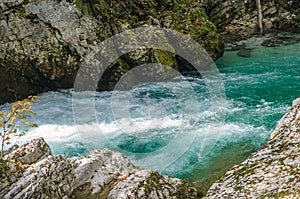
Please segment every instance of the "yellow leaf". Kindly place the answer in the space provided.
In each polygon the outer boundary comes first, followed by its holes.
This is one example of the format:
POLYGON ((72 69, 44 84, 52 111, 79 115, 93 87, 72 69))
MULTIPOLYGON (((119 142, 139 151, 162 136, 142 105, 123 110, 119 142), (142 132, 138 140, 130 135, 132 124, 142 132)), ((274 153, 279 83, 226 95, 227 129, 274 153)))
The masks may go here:
POLYGON ((0 123, 0 127, 5 127, 5 124, 4 123, 0 123))
POLYGON ((28 109, 24 108, 20 111, 23 113, 27 111, 26 110, 28 109))
POLYGON ((25 125, 29 125, 29 122, 25 121, 22 123, 25 125))
POLYGON ((10 118, 8 117, 11 117, 12 113, 10 112, 8 112, 6 116, 6 117, 10 118))
POLYGON ((17 120, 15 119, 17 118, 13 117, 9 120, 13 123, 17 120))
POLYGON ((0 112, 0 116, 3 116, 4 113, 1 111, 0 112))

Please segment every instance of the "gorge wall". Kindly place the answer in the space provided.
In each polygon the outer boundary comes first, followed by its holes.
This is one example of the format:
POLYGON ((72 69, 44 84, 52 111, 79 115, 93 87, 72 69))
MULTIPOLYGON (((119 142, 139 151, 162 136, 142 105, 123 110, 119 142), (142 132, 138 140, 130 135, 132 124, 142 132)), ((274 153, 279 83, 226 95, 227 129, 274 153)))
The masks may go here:
MULTIPOLYGON (((256 30, 256 22, 257 14, 255 1, 245 0, 205 0, 201 1, 191 0, 177 0, 161 1, 157 0, 145 1, 115 1, 99 0, 95 1, 85 0, 12 0, 1 0, 0 8, 0 104, 22 98, 28 95, 56 89, 72 88, 76 74, 81 64, 92 51, 103 41, 111 36, 129 29, 142 26, 151 26, 169 28, 191 36, 195 40, 204 47, 210 56, 215 59, 221 56, 224 50, 224 46, 220 35, 217 29, 221 30, 224 40, 239 40, 251 36, 256 30)), ((149 49, 128 54, 121 57, 104 73, 98 86, 98 90, 111 90, 120 77, 135 66, 146 63, 161 63, 182 72, 195 70, 177 55, 167 52, 149 49)), ((263 0, 262 5, 264 20, 264 27, 268 29, 299 29, 300 4, 298 0, 284 1, 280 0, 263 0)))
MULTIPOLYGON (((222 33, 224 40, 238 40, 249 37, 253 33, 257 31, 257 14, 256 1, 250 0, 205 0, 204 2, 205 9, 210 19, 219 29, 222 33)), ((273 29, 280 30, 294 30, 300 28, 300 4, 299 0, 291 0, 287 1, 279 0, 262 0, 261 2, 262 6, 263 22, 264 29, 269 30, 273 29)))
MULTIPOLYGON (((188 34, 205 48, 213 60, 222 55, 224 48, 220 35, 215 27, 207 18, 204 11, 196 1, 168 1, 164 3, 158 1, 98 1, 99 4, 91 4, 93 1, 39 0, 34 1, 26 0, 2 0, 0 4, 0 77, 1 81, 0 88, 0 103, 17 100, 31 94, 62 88, 72 88, 76 74, 81 63, 85 60, 86 56, 104 40, 127 29, 138 27, 143 25, 170 28, 188 34)), ((148 49, 128 54, 120 58, 104 73, 98 86, 98 90, 111 90, 119 78, 136 65, 159 62, 180 71, 192 70, 188 64, 183 64, 182 60, 174 54, 167 52, 148 49)))

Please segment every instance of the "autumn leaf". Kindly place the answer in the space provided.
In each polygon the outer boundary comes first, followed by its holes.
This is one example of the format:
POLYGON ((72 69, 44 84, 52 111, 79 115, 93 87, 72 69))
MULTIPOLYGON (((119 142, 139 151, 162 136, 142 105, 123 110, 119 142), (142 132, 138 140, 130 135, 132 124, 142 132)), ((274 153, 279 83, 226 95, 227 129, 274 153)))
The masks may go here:
POLYGON ((6 116, 7 118, 11 117, 12 113, 10 112, 8 112, 6 116))
MULTIPOLYGON (((23 121, 23 123, 26 127, 18 125, 17 125, 20 120, 24 120, 32 115, 33 115, 37 114, 35 112, 31 111, 32 107, 31 104, 36 100, 39 98, 35 96, 29 96, 28 98, 17 102, 11 105, 11 111, 9 112, 0 111, 0 140, 3 140, 0 147, 2 150, 6 145, 10 144, 11 135, 20 132, 19 136, 25 135, 28 131, 29 126, 30 127, 37 127, 37 125, 26 121, 23 121)), ((0 157, 1 159, 3 154, 2 152, 4 151, 0 151, 0 157)))
POLYGON ((13 117, 9 120, 13 123, 17 120, 15 119, 17 118, 13 117))

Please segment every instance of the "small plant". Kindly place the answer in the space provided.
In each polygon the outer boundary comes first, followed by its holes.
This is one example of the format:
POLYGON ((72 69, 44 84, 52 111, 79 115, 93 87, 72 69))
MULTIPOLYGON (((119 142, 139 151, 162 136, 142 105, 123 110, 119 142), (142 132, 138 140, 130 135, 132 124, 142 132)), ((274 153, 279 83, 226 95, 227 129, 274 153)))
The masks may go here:
POLYGON ((19 101, 11 105, 11 109, 7 112, 6 113, 0 110, 0 136, 1 142, 0 159, 4 158, 3 157, 4 150, 6 145, 10 144, 11 136, 14 134, 18 136, 23 136, 27 132, 29 127, 37 127, 37 125, 33 123, 27 121, 25 120, 31 116, 37 114, 31 110, 32 108, 32 103, 38 100, 38 96, 29 96, 29 97, 21 101, 19 101), (23 122, 23 127, 22 127, 18 125, 22 120, 23 122))

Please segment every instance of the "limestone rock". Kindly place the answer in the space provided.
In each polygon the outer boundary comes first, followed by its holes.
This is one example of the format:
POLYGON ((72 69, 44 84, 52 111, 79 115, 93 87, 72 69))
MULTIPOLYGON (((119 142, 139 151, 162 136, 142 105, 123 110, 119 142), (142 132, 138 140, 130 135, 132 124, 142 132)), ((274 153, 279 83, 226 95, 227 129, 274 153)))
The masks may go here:
MULTIPOLYGON (((167 6, 158 11, 159 6, 153 5, 163 3, 158 0, 154 3, 146 1, 141 2, 135 1, 127 7, 129 14, 121 15, 118 9, 123 5, 110 4, 108 0, 102 2, 109 7, 98 15, 93 16, 91 10, 97 11, 105 5, 90 5, 85 1, 51 0, 37 0, 33 1, 17 0, 2 0, 0 4, 0 77, 1 81, 0 88, 0 104, 5 102, 12 101, 42 92, 58 89, 72 88, 78 69, 91 51, 97 48, 102 41, 116 34, 132 28, 143 26, 157 26, 163 28, 170 28, 185 34, 189 34, 207 50, 213 59, 221 56, 224 50, 221 38, 214 25, 206 19, 205 14, 195 0, 185 8, 174 5, 171 11, 167 6), (172 12, 180 8, 182 13, 172 12), (137 12, 137 8, 142 8, 137 12)), ((178 67, 177 59, 174 54, 141 49, 127 54, 117 59, 102 76, 97 88, 101 90, 111 90, 120 78, 136 65, 160 62, 181 71, 187 71, 191 68, 181 64, 181 68, 178 67)), ((122 0, 116 4, 123 4, 122 0)))
MULTIPOLYGON (((247 38, 253 35, 253 33, 257 32, 257 10, 255 1, 249 0, 207 0, 203 3, 209 17, 222 32, 222 35, 225 41, 239 40, 247 38)), ((263 23, 264 28, 267 29, 295 30, 299 28, 300 20, 300 7, 299 0, 291 0, 287 1, 281 0, 266 0, 262 1, 263 23)))
POLYGON ((121 153, 107 149, 101 149, 93 151, 87 156, 74 157, 56 156, 50 156, 50 151, 48 146, 41 137, 12 151, 6 155, 6 159, 10 160, 10 171, 15 170, 0 181, 0 197, 5 199, 18 198, 40 198, 44 199, 61 198, 65 199, 72 198, 82 199, 91 198, 89 199, 98 198, 146 198, 153 198, 157 199, 162 198, 197 198, 200 194, 197 190, 184 181, 179 179, 161 175, 157 172, 137 167, 132 164, 126 156, 121 153), (27 155, 32 154, 41 154, 32 158, 24 158, 26 149, 30 149, 27 155), (46 153, 41 155, 42 152, 46 153))
POLYGON ((292 107, 283 117, 278 123, 268 142, 240 164, 235 166, 231 169, 217 182, 212 185, 207 194, 206 198, 290 198, 299 198, 300 194, 300 146, 300 113, 300 106, 299 99, 296 99, 293 103, 292 107))
POLYGON ((23 164, 31 164, 43 159, 51 155, 51 151, 50 148, 43 138, 39 138, 33 140, 27 144, 25 144, 9 153, 5 156, 4 157, 5 160, 13 160, 17 162, 21 162, 23 164))

